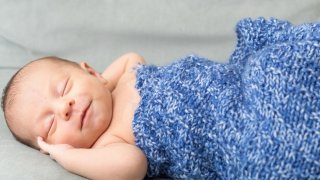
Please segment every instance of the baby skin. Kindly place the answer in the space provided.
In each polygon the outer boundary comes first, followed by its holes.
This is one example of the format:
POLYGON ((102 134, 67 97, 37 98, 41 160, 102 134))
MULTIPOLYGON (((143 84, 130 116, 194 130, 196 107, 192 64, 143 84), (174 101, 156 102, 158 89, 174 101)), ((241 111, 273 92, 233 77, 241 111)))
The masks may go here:
POLYGON ((115 60, 101 75, 86 63, 80 63, 79 67, 68 65, 62 66, 44 59, 36 62, 29 67, 26 77, 23 77, 20 91, 24 92, 23 96, 16 95, 16 107, 28 107, 24 109, 14 108, 19 110, 15 113, 18 117, 12 130, 21 136, 28 138, 33 146, 39 148, 42 152, 47 154, 66 169, 72 172, 91 179, 143 179, 147 170, 147 160, 144 154, 135 144, 135 140, 132 128, 132 124, 134 112, 140 101, 140 97, 135 87, 136 75, 134 67, 145 62, 142 57, 134 53, 128 53, 115 60))

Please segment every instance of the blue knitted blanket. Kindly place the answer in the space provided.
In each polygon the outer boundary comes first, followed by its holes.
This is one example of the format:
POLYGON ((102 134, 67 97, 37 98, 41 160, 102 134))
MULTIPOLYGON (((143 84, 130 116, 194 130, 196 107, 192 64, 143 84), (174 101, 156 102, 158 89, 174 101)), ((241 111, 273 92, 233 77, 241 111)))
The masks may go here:
POLYGON ((217 63, 195 55, 188 56, 169 65, 160 67, 152 65, 144 65, 137 67, 137 80, 136 85, 141 97, 141 101, 134 115, 133 127, 137 146, 143 150, 148 159, 149 166, 147 175, 151 177, 158 176, 168 176, 172 178, 205 179, 268 179, 272 177, 279 178, 301 178, 320 179, 320 23, 312 23, 294 26, 288 22, 274 19, 267 20, 260 18, 255 20, 245 19, 238 23, 236 29, 238 40, 238 44, 228 64, 217 63))

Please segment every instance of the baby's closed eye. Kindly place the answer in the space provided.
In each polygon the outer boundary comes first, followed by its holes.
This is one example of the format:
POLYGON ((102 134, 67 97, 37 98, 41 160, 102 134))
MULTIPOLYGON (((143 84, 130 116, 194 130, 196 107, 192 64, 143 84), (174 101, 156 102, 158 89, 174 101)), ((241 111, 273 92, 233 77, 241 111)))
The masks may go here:
POLYGON ((67 78, 58 88, 58 92, 61 97, 65 95, 67 92, 68 94, 68 92, 70 88, 69 84, 71 84, 69 82, 70 78, 67 78))
POLYGON ((49 122, 48 125, 47 136, 48 136, 54 133, 56 129, 56 122, 55 117, 53 114, 52 117, 51 117, 49 122))

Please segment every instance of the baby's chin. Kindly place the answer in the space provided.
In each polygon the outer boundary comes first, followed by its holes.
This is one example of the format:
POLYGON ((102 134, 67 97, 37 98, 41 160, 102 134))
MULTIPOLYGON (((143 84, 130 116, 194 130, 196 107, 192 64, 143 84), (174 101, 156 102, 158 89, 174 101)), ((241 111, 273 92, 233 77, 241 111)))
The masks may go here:
POLYGON ((90 148, 95 147, 98 141, 103 133, 100 133, 102 134, 97 137, 92 138, 88 139, 85 141, 80 142, 74 145, 76 146, 73 147, 80 148, 90 148))
POLYGON ((76 148, 90 148, 95 144, 96 140, 91 140, 89 141, 82 141, 74 143, 70 143, 70 145, 76 148))

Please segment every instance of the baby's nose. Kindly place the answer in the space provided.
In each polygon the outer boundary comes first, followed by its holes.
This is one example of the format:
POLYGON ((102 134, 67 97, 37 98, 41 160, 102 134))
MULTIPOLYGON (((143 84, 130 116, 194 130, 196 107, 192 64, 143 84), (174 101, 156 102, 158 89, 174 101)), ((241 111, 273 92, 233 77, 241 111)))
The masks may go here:
POLYGON ((62 118, 65 120, 69 120, 72 114, 72 109, 75 102, 74 99, 66 99, 63 103, 61 113, 62 118))

